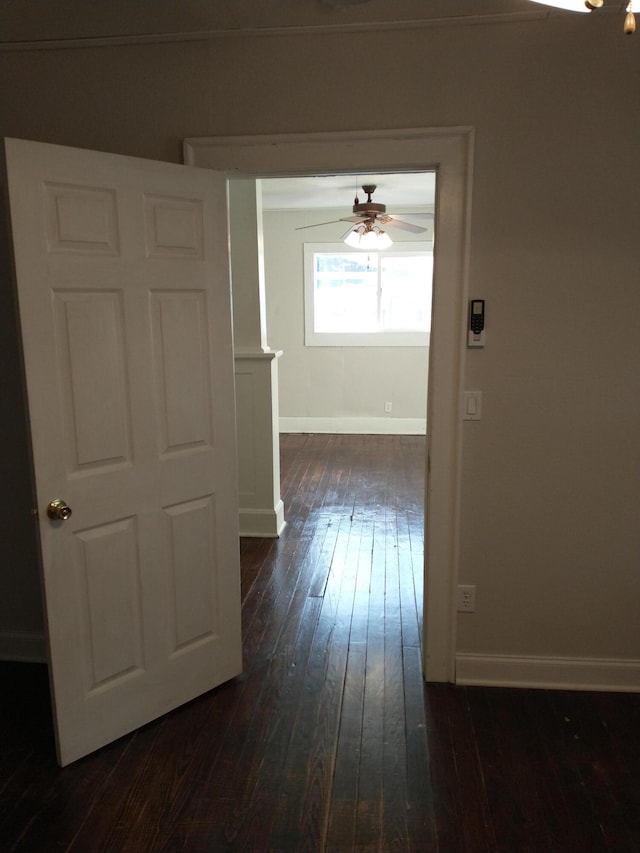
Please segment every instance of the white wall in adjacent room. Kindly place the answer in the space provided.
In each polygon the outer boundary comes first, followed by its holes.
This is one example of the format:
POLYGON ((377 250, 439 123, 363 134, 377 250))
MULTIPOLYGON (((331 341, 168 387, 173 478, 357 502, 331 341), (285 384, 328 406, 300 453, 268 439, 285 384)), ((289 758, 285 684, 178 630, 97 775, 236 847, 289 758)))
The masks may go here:
MULTIPOLYGON (((306 347, 304 339, 304 305, 303 250, 305 242, 334 244, 345 229, 344 222, 296 231, 297 227, 337 219, 350 213, 349 207, 340 209, 264 211, 265 263, 268 338, 271 348, 284 350, 279 372, 281 428, 285 431, 380 432, 425 432, 428 347, 306 347), (385 414, 385 402, 392 402, 392 413, 385 414)), ((395 242, 425 239, 423 235, 414 235, 404 232, 395 242)))

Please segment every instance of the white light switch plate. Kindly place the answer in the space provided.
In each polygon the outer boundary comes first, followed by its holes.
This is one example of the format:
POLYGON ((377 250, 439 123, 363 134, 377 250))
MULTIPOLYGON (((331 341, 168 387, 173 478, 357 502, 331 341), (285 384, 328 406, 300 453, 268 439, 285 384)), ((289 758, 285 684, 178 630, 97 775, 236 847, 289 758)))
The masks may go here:
POLYGON ((464 391, 464 411, 463 420, 480 420, 482 412, 482 392, 478 390, 472 391, 464 391))

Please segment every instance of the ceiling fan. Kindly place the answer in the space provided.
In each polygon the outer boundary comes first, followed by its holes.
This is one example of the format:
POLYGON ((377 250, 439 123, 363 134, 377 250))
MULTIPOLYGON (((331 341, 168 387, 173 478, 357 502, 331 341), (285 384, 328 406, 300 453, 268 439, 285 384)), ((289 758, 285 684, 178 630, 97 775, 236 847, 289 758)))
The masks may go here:
MULTIPOLYGON (((376 189, 376 184, 362 185, 362 190, 367 194, 367 200, 361 203, 356 194, 352 209, 353 215, 328 222, 316 223, 312 225, 300 226, 294 230, 300 230, 340 222, 356 223, 355 228, 352 224, 340 239, 355 247, 366 248, 372 248, 374 244, 379 248, 386 248, 384 244, 391 245, 391 240, 379 225, 389 226, 414 233, 423 233, 428 230, 421 226, 399 219, 386 213, 386 205, 372 202, 372 196, 376 189)), ((401 215, 421 218, 432 217, 432 213, 406 213, 401 215)))

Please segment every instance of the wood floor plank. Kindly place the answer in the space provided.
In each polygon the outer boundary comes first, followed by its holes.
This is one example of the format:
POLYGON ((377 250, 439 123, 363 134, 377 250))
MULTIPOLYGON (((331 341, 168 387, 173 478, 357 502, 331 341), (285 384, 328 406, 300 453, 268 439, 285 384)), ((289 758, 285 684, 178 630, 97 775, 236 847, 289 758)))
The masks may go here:
POLYGON ((68 850, 76 832, 86 824, 98 818, 100 806, 108 790, 112 775, 119 768, 129 765, 129 755, 134 756, 137 747, 136 740, 144 741, 151 749, 161 725, 153 731, 141 730, 100 750, 93 756, 61 769, 49 766, 49 761, 45 762, 46 772, 38 778, 37 785, 41 786, 44 780, 50 779, 45 790, 38 791, 30 786, 25 789, 26 803, 31 806, 31 815, 14 844, 1 849, 11 851, 68 850), (73 826, 73 836, 68 830, 73 826))
MULTIPOLYGON (((322 601, 307 596, 296 611, 296 619, 291 618, 281 636, 275 654, 265 678, 266 689, 254 712, 250 729, 234 760, 233 780, 228 787, 228 793, 236 803, 234 822, 241 825, 243 815, 251 813, 253 802, 266 801, 278 790, 286 760, 292 730, 303 698, 304 678, 316 633, 322 601)), ((232 827, 228 820, 227 835, 242 840, 248 830, 246 825, 232 827)), ((269 821, 263 820, 263 830, 268 829, 269 821)))
POLYGON ((429 761, 431 776, 434 819, 434 832, 438 850, 463 853, 465 849, 462 821, 465 806, 460 797, 456 770, 454 746, 452 740, 452 734, 450 704, 456 700, 456 689, 448 685, 434 685, 427 690, 425 708, 429 761))
POLYGON ((366 655, 365 645, 349 643, 349 647, 334 771, 333 783, 330 797, 329 816, 326 837, 326 847, 330 850, 349 850, 354 848, 357 819, 357 805, 359 798, 359 775, 362 734, 362 715, 363 711, 366 655))
POLYGON ((312 839, 321 844, 328 824, 330 793, 333 778, 346 669, 348 639, 350 631, 355 571, 332 573, 323 601, 317 629, 305 676, 305 689, 297 717, 291 733, 281 804, 271 829, 270 844, 275 849, 285 849, 291 838, 297 836, 310 845, 312 839))
POLYGON ((451 730, 451 740, 455 761, 457 796, 459 802, 465 804, 461 807, 460 824, 463 836, 464 849, 472 849, 481 853, 486 853, 499 848, 495 835, 489 805, 483 769, 478 753, 472 715, 469 707, 468 690, 462 689, 454 692, 449 691, 448 711, 451 730))
MULTIPOLYGON (((556 723, 553 758, 556 765, 556 777, 561 785, 569 810, 573 813, 584 809, 584 819, 573 829, 578 842, 585 850, 600 849, 634 851, 640 846, 640 838, 633 824, 633 812, 627 812, 618 792, 627 790, 626 784, 631 778, 617 777, 618 769, 611 751, 609 733, 590 694, 577 691, 559 691, 548 695, 556 723)), ((627 745, 633 750, 635 741, 631 736, 627 745)))
POLYGON ((596 751, 592 761, 599 772, 594 781, 594 787, 605 784, 607 790, 617 805, 620 823, 625 825, 634 845, 629 848, 636 853, 640 850, 640 809, 634 805, 640 802, 640 782, 637 771, 640 766, 640 739, 636 736, 638 732, 636 698, 636 694, 614 694, 601 692, 595 695, 585 694, 584 700, 587 707, 592 706, 607 736, 606 748, 596 751))
POLYGON ((385 549, 376 539, 374 528, 370 541, 370 565, 366 566, 368 578, 366 597, 362 594, 362 600, 355 602, 366 612, 367 626, 366 644, 367 648, 360 769, 359 802, 356 835, 356 847, 363 850, 377 850, 382 834, 384 714, 385 682, 384 608, 385 596, 385 549))
POLYGON ((420 851, 420 853, 434 853, 438 850, 437 835, 436 798, 434 794, 434 787, 438 781, 432 772, 429 745, 427 739, 427 732, 425 708, 428 689, 422 679, 422 666, 419 648, 411 645, 403 648, 403 690, 405 717, 406 769, 406 782, 407 800, 406 809, 407 831, 407 851, 420 851))
POLYGON ((407 761, 405 729, 406 725, 403 659, 403 645, 399 574, 395 534, 394 514, 390 511, 385 520, 384 537, 385 559, 384 636, 384 678, 382 810, 382 850, 406 852, 408 848, 407 806, 409 798, 407 787, 407 761))

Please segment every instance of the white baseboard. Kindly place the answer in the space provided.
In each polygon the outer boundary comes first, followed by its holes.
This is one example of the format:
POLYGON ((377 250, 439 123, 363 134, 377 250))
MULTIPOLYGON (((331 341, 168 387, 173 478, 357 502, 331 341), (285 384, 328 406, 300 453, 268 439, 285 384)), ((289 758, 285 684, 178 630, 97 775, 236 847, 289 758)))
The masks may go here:
POLYGON ((279 423, 280 432, 287 433, 372 434, 409 435, 426 435, 426 419, 414 418, 393 418, 389 417, 373 418, 364 417, 360 418, 333 418, 281 417, 279 423))
POLYGON ((456 658, 456 683, 462 685, 475 685, 572 690, 640 692, 640 660, 527 657, 504 655, 488 655, 457 653, 456 658))
POLYGON ((43 663, 47 661, 45 638, 43 634, 20 632, 10 632, 0 631, 0 660, 43 663))
POLYGON ((239 515, 239 531, 241 537, 257 537, 276 538, 280 536, 285 525, 283 501, 281 499, 273 510, 240 508, 239 515))

